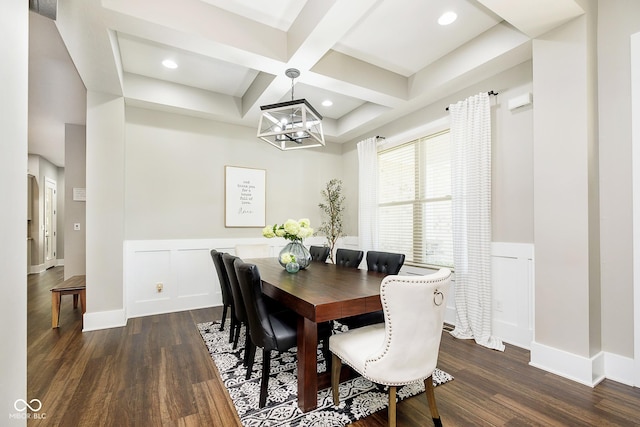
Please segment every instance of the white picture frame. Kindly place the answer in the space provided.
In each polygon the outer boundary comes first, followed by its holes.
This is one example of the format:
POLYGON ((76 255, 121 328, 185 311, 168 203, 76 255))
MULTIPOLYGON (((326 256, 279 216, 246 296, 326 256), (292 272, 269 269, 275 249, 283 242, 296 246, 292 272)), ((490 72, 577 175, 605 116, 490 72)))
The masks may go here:
POLYGON ((227 165, 225 168, 225 227, 229 228, 234 227, 257 227, 261 228, 265 227, 266 221, 266 169, 247 168, 227 165))

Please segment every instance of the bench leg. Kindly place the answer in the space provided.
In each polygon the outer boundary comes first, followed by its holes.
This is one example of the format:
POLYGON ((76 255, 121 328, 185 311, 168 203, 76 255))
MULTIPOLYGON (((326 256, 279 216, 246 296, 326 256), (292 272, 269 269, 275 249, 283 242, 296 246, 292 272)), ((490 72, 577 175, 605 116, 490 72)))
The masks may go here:
POLYGON ((84 315, 86 312, 86 290, 84 289, 79 292, 81 308, 82 316, 81 321, 82 327, 84 323, 84 315))
POLYGON ((78 294, 73 294, 73 308, 76 309, 77 309, 78 305, 78 294))
POLYGON ((52 328, 58 328, 59 326, 59 318, 61 299, 61 292, 57 292, 53 291, 55 292, 51 292, 52 298, 52 328))

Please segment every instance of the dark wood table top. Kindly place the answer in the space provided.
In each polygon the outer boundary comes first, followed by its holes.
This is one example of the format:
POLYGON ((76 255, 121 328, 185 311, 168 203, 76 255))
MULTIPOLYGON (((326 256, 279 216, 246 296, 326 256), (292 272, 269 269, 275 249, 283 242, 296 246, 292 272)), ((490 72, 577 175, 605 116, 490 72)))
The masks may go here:
POLYGON ((333 264, 314 262, 306 269, 294 274, 288 273, 278 262, 276 258, 247 259, 247 262, 257 265, 263 284, 263 293, 281 302, 295 311, 302 316, 316 323, 379 310, 382 308, 380 298, 380 284, 386 274, 350 268, 340 267, 333 264))

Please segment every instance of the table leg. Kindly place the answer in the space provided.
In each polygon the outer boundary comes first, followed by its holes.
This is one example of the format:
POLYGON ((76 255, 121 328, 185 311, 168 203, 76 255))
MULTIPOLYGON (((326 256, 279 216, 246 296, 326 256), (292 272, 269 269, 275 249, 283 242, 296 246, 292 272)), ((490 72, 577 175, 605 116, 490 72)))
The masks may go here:
POLYGON ((52 293, 51 291, 52 299, 52 328, 58 328, 59 326, 59 318, 61 298, 61 294, 62 293, 53 291, 52 293))
POLYGON ((298 319, 297 340, 298 372, 298 406, 304 413, 317 408, 317 403, 318 380, 317 375, 317 347, 318 343, 317 336, 317 324, 301 315, 298 319))

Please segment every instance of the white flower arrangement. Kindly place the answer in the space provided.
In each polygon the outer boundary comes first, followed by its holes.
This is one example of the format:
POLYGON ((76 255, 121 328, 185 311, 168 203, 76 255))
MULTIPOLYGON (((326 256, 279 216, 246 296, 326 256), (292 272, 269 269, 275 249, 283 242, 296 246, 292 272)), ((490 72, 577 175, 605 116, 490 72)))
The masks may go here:
POLYGON ((281 262, 286 265, 287 264, 296 262, 296 256, 290 253, 286 253, 281 256, 281 262))
POLYGON ((267 238, 282 237, 288 240, 301 242, 304 238, 311 237, 315 231, 311 228, 309 219, 305 218, 298 220, 289 219, 283 224, 275 224, 264 227, 262 231, 263 236, 267 238))

